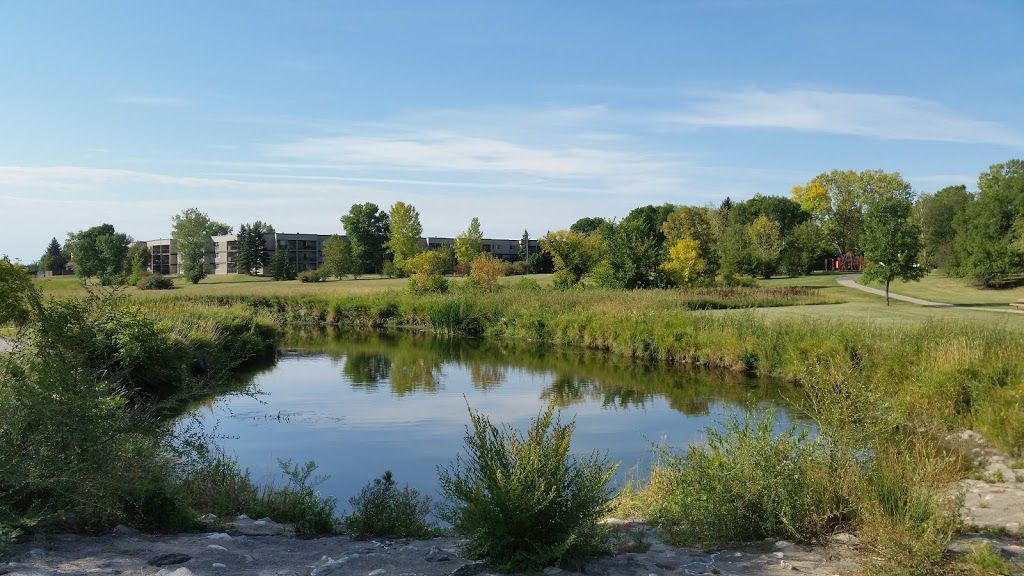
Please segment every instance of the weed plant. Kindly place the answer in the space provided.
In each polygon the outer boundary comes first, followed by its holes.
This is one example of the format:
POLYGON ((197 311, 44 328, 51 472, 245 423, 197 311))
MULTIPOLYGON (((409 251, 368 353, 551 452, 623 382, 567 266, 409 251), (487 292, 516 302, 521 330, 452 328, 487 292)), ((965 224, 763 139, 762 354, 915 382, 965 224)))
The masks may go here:
POLYGON ((607 485, 616 467, 597 454, 578 459, 569 454, 574 421, 563 425, 552 406, 533 420, 525 433, 496 426, 482 413, 470 410, 470 424, 465 439, 465 456, 459 456, 453 464, 439 470, 441 488, 446 500, 440 516, 449 522, 455 531, 468 539, 465 552, 471 557, 484 559, 496 569, 504 571, 534 570, 553 564, 580 565, 589 558, 609 552, 608 529, 598 522, 609 510, 611 495, 607 485))
POLYGON ((359 495, 352 497, 350 501, 353 511, 345 520, 345 529, 354 538, 362 540, 374 537, 397 538, 423 538, 431 535, 437 531, 427 520, 430 509, 430 497, 420 495, 418 491, 407 486, 399 489, 390 471, 386 471, 383 475, 364 486, 359 495))

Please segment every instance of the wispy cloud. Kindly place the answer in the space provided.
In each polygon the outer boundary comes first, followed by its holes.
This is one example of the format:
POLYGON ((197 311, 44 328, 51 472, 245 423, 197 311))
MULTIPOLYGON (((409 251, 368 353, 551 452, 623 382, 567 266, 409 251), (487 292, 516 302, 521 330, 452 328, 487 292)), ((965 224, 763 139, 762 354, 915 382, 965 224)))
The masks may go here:
POLYGON ((931 100, 901 95, 805 90, 765 91, 748 90, 736 92, 717 92, 698 95, 683 112, 669 115, 668 120, 682 125, 740 128, 763 128, 854 135, 886 139, 993 144, 1024 148, 1024 135, 1015 133, 995 122, 972 119, 931 100))
POLYGON ((119 95, 114 98, 114 102, 133 105, 151 107, 180 108, 188 106, 192 103, 187 99, 181 97, 171 96, 145 95, 119 95))

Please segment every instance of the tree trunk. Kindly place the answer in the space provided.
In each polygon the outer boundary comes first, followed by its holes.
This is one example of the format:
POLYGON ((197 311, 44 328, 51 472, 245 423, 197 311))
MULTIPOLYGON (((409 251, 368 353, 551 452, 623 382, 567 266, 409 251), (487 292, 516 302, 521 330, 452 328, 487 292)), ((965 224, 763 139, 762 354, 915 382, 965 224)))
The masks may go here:
POLYGON ((890 279, 887 278, 885 287, 886 305, 889 306, 890 304, 889 291, 890 279))

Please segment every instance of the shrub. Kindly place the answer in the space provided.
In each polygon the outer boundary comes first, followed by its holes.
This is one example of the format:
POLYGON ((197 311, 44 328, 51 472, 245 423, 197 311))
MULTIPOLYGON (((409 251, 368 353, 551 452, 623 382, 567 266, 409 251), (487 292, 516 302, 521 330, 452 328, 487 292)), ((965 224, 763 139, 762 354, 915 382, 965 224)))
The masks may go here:
POLYGON ((607 529, 598 522, 609 509, 611 496, 606 486, 616 467, 596 453, 580 460, 568 454, 575 422, 563 425, 551 405, 547 410, 534 419, 525 434, 493 425, 486 416, 470 409, 471 424, 465 438, 466 458, 460 456, 449 468, 440 470, 441 489, 447 501, 440 514, 457 532, 467 537, 466 552, 472 557, 484 559, 496 569, 504 571, 537 569, 553 563, 579 565, 587 559, 608 552, 607 529))
POLYGON ((449 288, 449 282, 445 277, 439 274, 433 274, 427 275, 419 274, 415 274, 409 277, 408 288, 413 294, 440 293, 448 292, 449 288))
POLYGON ((470 277, 474 282, 477 288, 483 291, 490 292, 498 289, 498 278, 505 275, 505 264, 499 259, 488 253, 481 253, 472 262, 470 268, 470 277))
POLYGON ((292 263, 285 250, 277 250, 274 256, 271 260, 270 267, 270 275, 276 280, 293 280, 297 277, 292 263))
POLYGON ((824 443, 792 428, 776 436, 773 417, 763 415, 730 420, 723 431, 708 429, 706 446, 691 445, 684 455, 662 454, 662 462, 652 472, 651 486, 660 492, 648 498, 653 502, 652 519, 666 531, 673 542, 708 545, 734 541, 751 541, 769 537, 783 537, 806 541, 826 534, 847 519, 850 506, 843 493, 844 466, 851 462, 831 454, 824 443))
POLYGON ((373 537, 400 538, 420 538, 428 536, 434 532, 433 527, 427 522, 427 516, 430 510, 430 499, 409 487, 398 489, 391 472, 387 470, 383 475, 364 486, 359 495, 349 499, 354 511, 345 519, 345 529, 356 539, 365 539, 373 537))
POLYGON ((527 262, 522 260, 511 263, 508 269, 508 275, 525 275, 529 273, 529 270, 527 262))
POLYGON ((144 274, 140 274, 135 284, 136 287, 141 290, 166 290, 174 288, 173 280, 165 276, 157 274, 146 273, 144 274))
POLYGON ((305 283, 314 283, 327 281, 328 274, 322 269, 318 268, 318 269, 303 271, 298 276, 299 281, 305 283))

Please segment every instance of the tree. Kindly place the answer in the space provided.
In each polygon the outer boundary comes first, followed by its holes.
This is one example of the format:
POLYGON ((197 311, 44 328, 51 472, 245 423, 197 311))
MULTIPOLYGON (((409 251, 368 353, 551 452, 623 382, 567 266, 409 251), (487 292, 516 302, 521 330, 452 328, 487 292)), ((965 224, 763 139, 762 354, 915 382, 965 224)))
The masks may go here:
POLYGON ((443 250, 429 250, 420 253, 409 259, 406 263, 406 268, 409 274, 409 287, 412 292, 446 292, 448 288, 448 281, 443 275, 450 266, 450 254, 443 250))
POLYGON ((779 263, 779 257, 783 248, 780 224, 766 216, 760 215, 746 227, 746 234, 749 245, 749 254, 753 271, 765 278, 770 278, 777 268, 779 263))
POLYGON ((419 215, 414 206, 400 202, 395 202, 389 211, 390 235, 386 245, 392 256, 394 265, 399 271, 403 271, 404 262, 419 252, 419 240, 422 235, 423 231, 419 215))
POLYGON ((75 233, 70 233, 63 249, 70 257, 75 267, 75 274, 82 278, 99 277, 103 285, 121 281, 127 270, 127 255, 132 239, 125 234, 117 232, 111 224, 103 224, 75 233))
POLYGON ((706 263, 701 256, 700 242, 692 238, 686 237, 676 241, 669 249, 667 261, 662 266, 669 278, 678 286, 690 286, 697 282, 704 274, 707 267, 706 263))
POLYGON ((329 237, 325 242, 323 248, 324 261, 323 266, 324 271, 329 275, 334 276, 340 279, 347 274, 352 274, 353 278, 357 277, 357 272, 359 268, 353 255, 351 245, 347 239, 335 234, 329 237))
POLYGON ((266 269, 269 264, 269 257, 265 241, 265 235, 274 234, 275 230, 270 224, 258 220, 250 224, 241 224, 236 240, 236 255, 235 259, 237 272, 242 274, 253 275, 260 270, 266 269))
POLYGON ((522 262, 528 262, 531 254, 530 247, 530 237, 528 231, 524 229, 524 231, 520 241, 519 253, 519 257, 522 262))
POLYGON ((483 236, 481 230, 479 219, 477 217, 473 217, 467 230, 457 236, 455 244, 455 253, 458 264, 464 267, 468 267, 479 254, 483 252, 483 236))
POLYGON ((470 268, 470 277, 478 288, 484 291, 490 292, 496 290, 498 286, 498 278, 505 275, 505 263, 488 253, 480 253, 472 262, 470 268))
POLYGON ((340 218, 345 230, 347 238, 351 246, 353 256, 358 265, 358 273, 378 273, 382 271, 386 249, 385 245, 390 233, 390 224, 388 214, 380 210, 376 204, 368 202, 361 204, 353 204, 348 213, 340 218))
POLYGON ((285 251, 281 250, 276 250, 274 256, 271 260, 270 267, 270 273, 274 280, 294 280, 297 276, 296 272, 292 263, 285 251))
POLYGON ((151 254, 148 247, 145 243, 139 242, 132 245, 129 249, 127 258, 128 260, 128 269, 132 277, 133 283, 138 281, 141 276, 147 272, 151 262, 151 254))
POLYGON ((43 270, 49 271, 55 274, 59 274, 63 272, 67 263, 67 260, 63 253, 60 243, 53 237, 45 252, 39 261, 39 268, 43 270))
POLYGON ((886 304, 889 305, 889 288, 891 280, 917 281, 925 275, 925 268, 919 264, 918 258, 921 248, 921 239, 920 228, 912 216, 912 204, 909 199, 898 197, 881 197, 872 201, 866 213, 863 240, 864 254, 868 262, 864 270, 865 279, 885 281, 886 304))
POLYGON ((228 234, 231 229, 228 225, 212 220, 204 213, 195 208, 188 208, 180 214, 173 217, 172 237, 177 244, 181 273, 189 282, 196 284, 207 276, 206 267, 207 248, 212 236, 228 234))
POLYGON ((1000 285, 1020 273, 1024 264, 1024 252, 1015 241, 1015 226, 1024 213, 1024 160, 1017 159, 991 166, 988 172, 982 173, 979 178, 979 192, 975 199, 967 203, 962 211, 954 219, 956 253, 960 261, 959 272, 985 286, 1000 285))
POLYGON ((548 233, 540 239, 540 246, 544 252, 551 254, 556 274, 560 274, 564 281, 565 286, 576 286, 604 257, 604 247, 601 238, 597 236, 562 230, 548 233))
POLYGON ((713 210, 705 207, 681 206, 670 214, 662 226, 662 231, 666 238, 666 243, 670 248, 676 245, 680 240, 687 239, 695 240, 700 251, 699 256, 704 263, 705 269, 712 276, 716 273, 718 266, 718 252, 716 248, 716 233, 713 210))
POLYGON ((784 247, 781 256, 781 263, 784 271, 791 276, 805 275, 811 273, 822 254, 822 238, 821 229, 815 221, 807 221, 796 226, 783 240, 784 247))
POLYGON ((803 186, 799 185, 793 185, 791 193, 792 200, 798 203, 802 209, 813 217, 819 224, 824 221, 828 214, 830 209, 830 202, 829 191, 820 181, 814 180, 803 186))
POLYGON ((954 227, 954 220, 973 198, 964 185, 946 187, 933 194, 922 194, 915 205, 916 212, 922 228, 922 265, 935 266, 950 271, 955 270, 958 266, 955 248, 956 231, 954 227))
POLYGON ((662 287, 669 283, 661 267, 665 259, 665 236, 661 228, 675 208, 669 204, 659 206, 650 205, 634 209, 616 227, 607 242, 608 252, 608 259, 611 275, 607 280, 612 286, 630 289, 662 287))
POLYGON ((604 218, 596 217, 585 217, 579 219, 570 226, 569 231, 587 235, 597 233, 601 234, 608 231, 612 222, 604 218))

